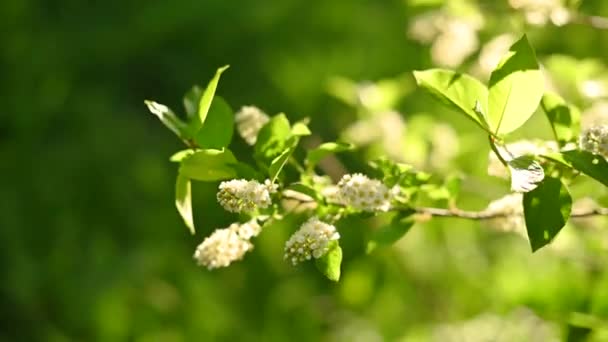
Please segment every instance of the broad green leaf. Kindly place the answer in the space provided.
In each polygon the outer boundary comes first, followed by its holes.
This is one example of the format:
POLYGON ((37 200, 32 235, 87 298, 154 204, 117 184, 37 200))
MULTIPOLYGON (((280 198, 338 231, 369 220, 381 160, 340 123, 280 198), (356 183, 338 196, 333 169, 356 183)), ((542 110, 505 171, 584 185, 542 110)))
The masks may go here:
POLYGON ((234 113, 230 107, 223 98, 217 96, 213 98, 206 120, 202 128, 198 132, 195 137, 195 141, 200 148, 207 148, 220 149, 229 145, 233 137, 234 125, 234 113))
POLYGON ((312 133, 308 127, 304 122, 296 122, 291 129, 291 135, 294 136, 308 136, 312 133))
POLYGON ((183 97, 183 103, 188 119, 192 120, 198 116, 199 102, 203 93, 203 89, 198 85, 194 85, 183 97))
POLYGON ((221 74, 230 66, 227 65, 222 67, 218 68, 214 76, 208 84, 206 88, 200 97, 198 108, 198 124, 202 127, 206 120, 209 109, 211 106, 214 97, 221 74))
POLYGON ((254 157, 258 160, 264 162, 269 162, 285 150, 287 141, 291 135, 291 129, 289 121, 284 114, 280 114, 271 118, 261 129, 258 135, 256 143, 254 147, 254 157))
POLYGON ((463 113, 485 130, 488 131, 487 119, 483 115, 483 109, 487 110, 488 89, 479 81, 470 76, 443 69, 431 69, 422 71, 414 71, 414 76, 419 86, 426 90, 437 99, 452 109, 463 113), (476 111, 475 107, 481 107, 482 111, 476 111))
POLYGON ((374 231, 367 243, 366 249, 366 253, 370 253, 379 247, 391 245, 403 237, 408 232, 415 222, 410 213, 399 214, 392 220, 390 224, 384 226, 374 231))
POLYGON ((179 173, 176 180, 175 203, 178 211, 184 222, 188 228, 191 234, 195 234, 195 229, 193 219, 192 205, 191 192, 191 184, 190 179, 180 173, 179 173))
POLYGON ((325 157, 331 154, 346 151, 351 151, 355 146, 349 143, 339 142, 326 142, 311 150, 307 152, 306 163, 309 168, 313 168, 317 163, 325 157))
POLYGON ((187 125, 181 120, 166 106, 150 100, 145 100, 144 102, 148 108, 151 113, 157 116, 162 123, 179 137, 183 139, 187 136, 187 125))
POLYGON ((511 176, 511 190, 515 192, 529 192, 536 188, 540 182, 544 179, 545 175, 542 166, 531 156, 527 155, 523 155, 507 161, 507 163, 511 176))
POLYGON ((342 250, 338 242, 334 240, 330 243, 330 247, 327 253, 321 257, 315 260, 315 264, 318 270, 330 280, 335 282, 339 281, 341 273, 340 269, 342 260, 342 250))
POLYGON ((520 40, 513 44, 507 54, 492 73, 489 82, 488 105, 488 123, 493 133, 500 135, 510 133, 524 124, 536 110, 544 92, 544 79, 537 62, 535 54, 525 35, 520 40))
POLYGON ((228 179, 236 177, 237 173, 232 165, 238 162, 230 150, 226 149, 219 150, 211 149, 205 149, 203 150, 198 150, 182 160, 179 172, 188 178, 201 181, 212 181, 228 179))
POLYGON ((577 108, 569 105, 558 95, 553 93, 547 93, 542 97, 541 105, 551 124, 555 136, 560 145, 563 146, 567 143, 573 141, 578 137, 580 129, 580 113, 577 108))
POLYGON ((569 218, 572 204, 572 200, 568 191, 564 184, 558 178, 546 177, 537 188, 523 195, 523 201, 525 221, 529 239, 531 246, 533 252, 541 248, 553 240, 553 239, 564 226, 569 218))
POLYGON ((608 161, 601 156, 592 153, 587 151, 579 150, 571 150, 569 151, 565 151, 561 153, 554 153, 543 155, 544 157, 581 172, 608 187, 608 161))
POLYGON ((169 160, 172 162, 180 162, 187 157, 192 154, 196 152, 196 150, 192 149, 185 149, 187 150, 182 150, 175 153, 171 156, 169 160))
POLYGON ((263 180, 266 178, 249 165, 249 164, 241 162, 236 162, 238 163, 229 164, 234 170, 236 173, 236 178, 240 178, 252 180, 253 179, 263 182, 263 180))

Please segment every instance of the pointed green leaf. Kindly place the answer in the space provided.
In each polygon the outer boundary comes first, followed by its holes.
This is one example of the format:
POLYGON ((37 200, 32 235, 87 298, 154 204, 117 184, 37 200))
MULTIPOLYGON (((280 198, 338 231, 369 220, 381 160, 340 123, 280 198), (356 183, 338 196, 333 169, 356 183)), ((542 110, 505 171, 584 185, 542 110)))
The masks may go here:
POLYGON ((531 191, 537 187, 539 183, 543 180, 545 175, 542 166, 531 156, 527 155, 523 155, 507 161, 507 163, 511 176, 511 190, 514 192, 527 192, 531 191))
POLYGON ((220 149, 229 145, 233 137, 234 125, 234 114, 232 110, 225 100, 219 96, 215 96, 212 101, 211 105, 209 109, 205 123, 195 136, 195 141, 199 147, 209 149, 207 148, 220 149))
POLYGON ((296 122, 291 129, 291 132, 292 136, 308 136, 312 133, 308 127, 304 122, 296 122))
POLYGON ((488 90, 480 81, 470 76, 443 69, 430 69, 422 71, 414 71, 414 76, 419 86, 426 90, 438 100, 452 109, 461 112, 476 123, 485 130, 488 131, 487 121, 483 114, 483 109, 487 109, 488 90), (481 109, 476 112, 475 108, 481 109))
POLYGON ((311 150, 307 152, 306 163, 309 168, 313 168, 317 163, 325 157, 331 154, 340 152, 349 151, 353 150, 354 147, 355 146, 349 143, 339 142, 326 142, 311 150))
POLYGON ((184 139, 187 135, 187 125, 181 120, 166 106, 156 102, 148 100, 145 100, 144 102, 148 108, 151 113, 157 116, 162 123, 179 137, 184 139))
POLYGON ((289 121, 284 114, 280 114, 271 118, 261 129, 258 135, 256 143, 254 147, 254 157, 261 162, 270 162, 277 156, 285 151, 287 141, 291 135, 291 129, 289 121))
POLYGON ((212 181, 228 179, 236 177, 237 173, 232 165, 238 162, 230 150, 226 149, 219 150, 211 149, 206 149, 204 150, 198 150, 194 153, 188 156, 182 160, 179 172, 188 178, 201 181, 212 181))
POLYGON ((572 204, 572 200, 568 191, 564 184, 558 178, 546 177, 539 185, 536 189, 523 195, 523 201, 525 221, 529 239, 531 246, 533 252, 541 248, 552 241, 569 219, 572 204))
POLYGON ((180 173, 179 173, 176 180, 175 203, 178 211, 184 222, 191 233, 191 234, 195 234, 195 229, 193 219, 191 192, 191 184, 190 179, 180 173))
POLYGON ((338 242, 334 240, 330 244, 330 249, 326 254, 319 258, 315 260, 315 264, 318 270, 330 280, 335 282, 339 281, 341 273, 340 269, 342 260, 342 250, 338 242))
POLYGON ((366 253, 370 253, 379 247, 391 245, 403 237, 408 232, 415 222, 410 213, 403 214, 399 214, 392 220, 390 224, 384 226, 374 231, 367 243, 366 249, 366 253))
POLYGON ((579 150, 572 150, 559 153, 553 153, 542 156, 544 157, 581 172, 608 187, 608 161, 603 157, 587 151, 579 150))
POLYGON ((283 151, 283 152, 272 161, 269 167, 269 175, 271 182, 275 183, 274 182, 285 165, 295 150, 295 146, 292 146, 283 151))
POLYGON ((221 74, 230 66, 227 65, 222 67, 218 68, 213 78, 211 79, 199 100, 198 111, 198 124, 202 127, 206 120, 208 112, 213 100, 221 74))
POLYGON ((489 82, 488 109, 488 122, 491 129, 495 134, 500 135, 510 133, 524 124, 536 110, 544 92, 544 80, 536 59, 535 53, 525 35, 511 47, 510 50, 492 73, 489 82))
POLYGON ((576 107, 569 105, 558 95, 553 93, 547 93, 542 97, 541 105, 551 124, 555 136, 560 145, 563 146, 567 143, 576 140, 579 134, 580 128, 580 112, 576 107))

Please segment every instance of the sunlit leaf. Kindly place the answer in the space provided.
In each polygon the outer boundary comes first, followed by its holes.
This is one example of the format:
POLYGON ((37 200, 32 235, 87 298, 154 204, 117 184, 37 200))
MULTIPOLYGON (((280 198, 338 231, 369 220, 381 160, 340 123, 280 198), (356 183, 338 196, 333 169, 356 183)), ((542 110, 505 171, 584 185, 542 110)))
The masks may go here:
POLYGON ((495 134, 500 135, 510 133, 524 124, 536 110, 544 92, 544 79, 537 62, 535 53, 524 34, 520 40, 513 44, 507 54, 492 73, 489 82, 488 105, 488 122, 491 129, 495 134))
POLYGON ((206 120, 209 109, 211 106, 214 97, 221 74, 230 66, 227 65, 222 67, 218 68, 214 76, 210 81, 201 96, 199 101, 198 110, 198 124, 202 127, 206 120))
POLYGON ((431 69, 422 71, 414 71, 414 76, 419 86, 426 90, 437 99, 452 109, 462 113, 472 120, 485 130, 488 130, 487 120, 479 109, 487 109, 488 90, 480 81, 470 76, 443 69, 431 69))
POLYGON ((187 125, 181 120, 166 106, 150 100, 143 101, 144 102, 152 114, 156 115, 159 119, 167 128, 173 132, 179 137, 183 139, 187 136, 187 125))
POLYGON ((572 204, 572 200, 567 188, 558 178, 546 177, 537 188, 523 195, 523 203, 526 226, 532 250, 535 251, 550 243, 564 226, 569 218, 572 204))
POLYGON ((201 181, 213 181, 233 178, 237 175, 236 171, 232 165, 238 162, 230 150, 226 149, 221 150, 209 149, 204 150, 198 150, 182 160, 179 172, 188 178, 201 181))
POLYGON ((254 147, 254 156, 260 161, 269 162, 277 156, 285 151, 287 141, 291 135, 291 129, 289 121, 284 114, 280 114, 271 118, 269 122, 262 127, 258 135, 256 143, 254 147))
POLYGON ((544 179, 545 175, 542 167, 532 156, 524 155, 525 156, 520 156, 507 161, 511 176, 511 190, 515 192, 529 192, 536 188, 540 182, 544 179))
POLYGON ((187 150, 182 150, 175 153, 171 156, 169 160, 172 162, 180 162, 187 157, 192 154, 195 153, 196 150, 192 149, 185 149, 187 150))
POLYGON ((566 166, 579 171, 603 184, 608 187, 608 161, 603 157, 587 151, 579 150, 572 150, 568 151, 565 151, 561 153, 553 153, 544 155, 542 156, 566 166))
POLYGON ((198 116, 199 102, 203 93, 203 89, 199 86, 195 85, 184 95, 183 99, 183 103, 188 119, 192 120, 198 116))
POLYGON ((315 264, 318 270, 330 280, 335 282, 339 281, 341 273, 342 251, 338 241, 334 241, 330 242, 330 246, 329 250, 326 254, 319 258, 315 260, 315 264))
POLYGON ((190 179, 180 173, 179 173, 176 180, 175 201, 176 206, 179 213, 190 232, 194 235, 195 231, 193 218, 191 192, 191 184, 190 179))

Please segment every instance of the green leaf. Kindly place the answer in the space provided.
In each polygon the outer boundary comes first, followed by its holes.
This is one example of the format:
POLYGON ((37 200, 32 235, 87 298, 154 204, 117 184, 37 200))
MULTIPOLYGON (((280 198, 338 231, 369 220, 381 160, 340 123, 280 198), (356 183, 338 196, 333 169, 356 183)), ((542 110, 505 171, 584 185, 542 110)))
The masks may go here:
POLYGON ((330 247, 327 253, 320 258, 315 259, 315 264, 318 270, 330 280, 335 282, 339 281, 341 273, 340 269, 343 255, 342 254, 342 250, 338 242, 334 240, 330 243, 330 247))
POLYGON ((205 122, 214 97, 221 74, 230 66, 227 65, 222 67, 218 68, 214 76, 210 81, 207 86, 205 90, 202 94, 199 101, 198 108, 198 124, 201 128, 205 122))
POLYGON ((544 92, 544 79, 537 62, 535 53, 524 34, 521 39, 511 46, 510 50, 491 74, 489 85, 488 104, 489 108, 488 115, 488 120, 491 130, 497 135, 510 133, 524 124, 536 110, 544 92))
POLYGON ((206 121, 195 137, 195 141, 200 148, 207 148, 220 149, 229 145, 233 137, 234 125, 234 113, 230 107, 223 98, 218 96, 214 97, 207 115, 206 121))
POLYGON ((390 224, 384 226, 374 231, 367 243, 366 249, 366 253, 370 253, 379 247, 387 246, 391 245, 403 237, 408 232, 415 222, 410 212, 405 213, 401 213, 396 216, 393 219, 390 224))
POLYGON ((190 179, 183 175, 184 174, 179 173, 176 180, 175 203, 178 211, 184 222, 191 233, 191 234, 195 234, 195 229, 194 225, 192 208, 191 189, 191 184, 190 179))
POLYGON ((544 157, 581 172, 608 187, 608 161, 601 156, 582 150, 571 150, 560 153, 554 153, 543 155, 544 157))
POLYGON ((312 133, 308 127, 304 122, 296 122, 291 129, 291 135, 294 136, 308 136, 312 134, 312 133))
POLYGON ((568 191, 564 184, 557 178, 546 177, 539 185, 536 189, 523 195, 523 199, 524 213, 527 231, 531 246, 533 252, 541 248, 553 240, 553 239, 564 226, 569 218, 572 204, 572 200, 568 191))
POLYGON ((438 100, 452 109, 461 112, 476 123, 483 129, 488 131, 487 121, 483 114, 483 109, 487 109, 488 90, 480 81, 470 76, 443 69, 430 69, 422 71, 414 71, 414 76, 419 86, 426 90, 438 100), (482 110, 475 111, 476 107, 482 110))
POLYGON ((198 116, 199 102, 203 93, 203 89, 198 85, 194 85, 184 96, 183 103, 188 119, 192 120, 198 116))
POLYGON ((286 143, 291 135, 291 129, 289 121, 284 114, 280 114, 271 118, 261 129, 258 135, 256 143, 254 147, 254 157, 261 162, 267 162, 272 161, 275 157, 284 152, 286 148, 286 143))
POLYGON ((309 168, 313 168, 317 163, 325 157, 331 154, 340 152, 349 151, 353 150, 354 147, 355 146, 349 143, 339 142, 328 142, 320 145, 312 150, 308 151, 305 163, 309 168))
POLYGON ((179 137, 183 139, 187 137, 187 125, 181 120, 166 106, 150 100, 145 100, 144 102, 148 108, 151 113, 157 116, 162 123, 179 137))
POLYGON ((188 178, 201 181, 214 181, 234 178, 237 174, 235 169, 232 165, 238 162, 230 150, 226 149, 219 150, 211 149, 206 149, 204 150, 198 150, 182 160, 179 172, 188 178))
POLYGON ((192 149, 185 149, 187 150, 182 150, 175 153, 171 156, 169 160, 172 162, 180 162, 187 157, 196 152, 196 150, 192 149))
POLYGON ((536 188, 540 182, 544 179, 545 175, 542 166, 535 160, 533 156, 523 155, 507 161, 507 163, 511 176, 511 190, 515 192, 529 192, 536 188))
POLYGON ((541 105, 551 124, 555 136, 560 145, 563 146, 567 143, 573 141, 578 137, 580 129, 580 113, 578 109, 567 104, 559 95, 552 93, 547 93, 542 97, 541 105))

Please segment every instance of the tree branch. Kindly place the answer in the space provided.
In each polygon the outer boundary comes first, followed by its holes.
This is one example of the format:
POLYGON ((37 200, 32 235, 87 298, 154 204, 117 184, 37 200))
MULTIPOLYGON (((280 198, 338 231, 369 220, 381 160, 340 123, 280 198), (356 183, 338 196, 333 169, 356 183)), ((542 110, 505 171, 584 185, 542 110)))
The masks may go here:
MULTIPOLYGON (((420 208, 413 208, 417 213, 434 217, 449 217, 466 219, 477 220, 483 220, 520 215, 522 215, 517 213, 509 213, 499 212, 492 210, 472 211, 468 211, 457 209, 450 209, 436 208, 422 207, 420 208)), ((594 208, 592 209, 580 210, 572 212, 570 216, 572 218, 581 218, 595 216, 608 216, 608 208, 594 208)))

